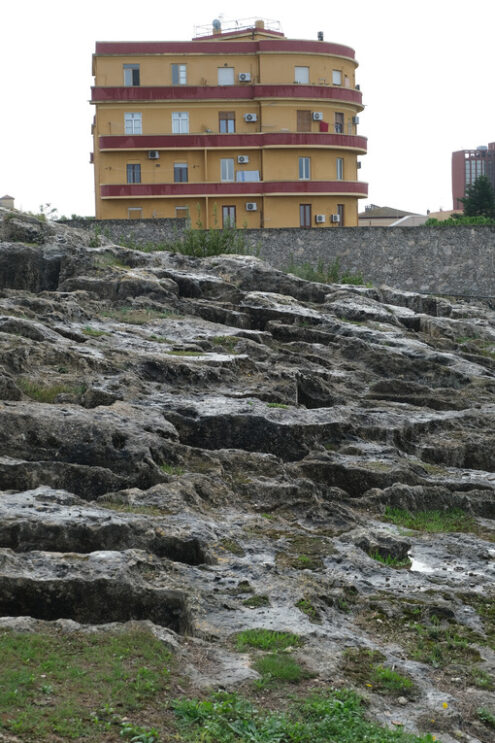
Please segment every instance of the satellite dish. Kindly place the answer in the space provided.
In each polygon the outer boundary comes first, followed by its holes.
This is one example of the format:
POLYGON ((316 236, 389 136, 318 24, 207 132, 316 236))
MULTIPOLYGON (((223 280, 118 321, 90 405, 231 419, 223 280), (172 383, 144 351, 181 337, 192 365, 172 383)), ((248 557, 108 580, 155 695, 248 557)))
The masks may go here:
POLYGON ((217 31, 221 30, 221 21, 218 19, 214 19, 212 23, 213 29, 217 31))

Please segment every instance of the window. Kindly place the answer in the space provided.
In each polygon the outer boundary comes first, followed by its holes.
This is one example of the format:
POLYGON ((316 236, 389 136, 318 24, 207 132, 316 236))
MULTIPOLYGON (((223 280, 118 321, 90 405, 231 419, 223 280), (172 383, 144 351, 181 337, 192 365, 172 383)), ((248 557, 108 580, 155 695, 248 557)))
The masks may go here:
POLYGON ((234 67, 223 67, 218 69, 218 86, 229 85, 234 85, 234 67))
POLYGON ((187 84, 187 66, 184 64, 172 64, 172 85, 183 85, 187 84))
POLYGON ((300 228, 311 228, 311 204, 300 204, 300 228))
POLYGON ((127 183, 131 184, 134 183, 141 183, 141 164, 127 164, 126 167, 127 183))
POLYGON ((332 84, 335 85, 341 85, 342 83, 342 72, 339 70, 333 70, 332 73, 332 84))
POLYGON ((219 133, 235 133, 235 112, 219 111, 219 133))
POLYGON ((178 206, 176 207, 175 208, 175 214, 176 218, 189 219, 189 207, 187 206, 178 206))
POLYGON ((142 134, 142 113, 124 113, 125 125, 125 134, 129 135, 136 134, 142 134))
POLYGON ((237 170, 236 175, 236 182, 260 182, 259 172, 258 170, 237 170))
POLYGON ((174 182, 177 183, 183 182, 186 183, 188 182, 188 163, 174 163, 174 182))
POLYGON ((296 66, 294 69, 294 83, 307 84, 309 83, 309 67, 305 66, 296 66))
POLYGON ((297 132, 310 132, 312 127, 312 116, 310 110, 297 110, 297 132))
POLYGON ((221 168, 221 182, 234 182, 234 159, 229 158, 220 160, 221 168))
POLYGON ((141 219, 142 217, 142 208, 140 207, 132 207, 128 208, 128 218, 131 219, 141 219))
POLYGON ((172 112, 172 133, 189 133, 189 116, 188 112, 172 112))
POLYGON ((310 157, 299 157, 299 180, 310 180, 310 157))
POLYGON ((124 74, 124 86, 140 86, 140 64, 123 64, 124 74))
POLYGON ((337 214, 339 215, 339 219, 338 226, 344 226, 344 204, 337 204, 337 214))
POLYGON ((231 227, 236 227, 236 206, 222 206, 222 228, 231 227))
POLYGON ((336 158, 336 179, 339 180, 343 180, 344 178, 344 159, 342 158, 336 158))
POLYGON ((344 131, 344 114, 342 113, 336 112, 335 115, 335 133, 343 133, 344 131))

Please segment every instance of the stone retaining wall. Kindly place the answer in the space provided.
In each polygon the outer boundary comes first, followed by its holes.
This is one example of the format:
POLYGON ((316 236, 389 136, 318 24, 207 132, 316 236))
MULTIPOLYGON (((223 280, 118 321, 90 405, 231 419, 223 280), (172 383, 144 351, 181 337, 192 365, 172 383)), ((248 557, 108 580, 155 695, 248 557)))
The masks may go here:
MULTIPOLYGON (((495 227, 482 226, 436 227, 421 227, 410 228, 364 227, 302 230, 296 229, 245 230, 247 241, 260 257, 279 268, 287 268, 291 262, 298 264, 308 263, 316 267, 321 262, 326 266, 338 259, 342 271, 360 274, 375 285, 384 284, 406 290, 431 293, 487 297, 495 297, 495 227)), ((75 220, 66 222, 73 226, 101 230, 116 243, 123 242, 131 247, 176 239, 185 227, 184 220, 108 220, 96 222, 92 220, 75 220)))

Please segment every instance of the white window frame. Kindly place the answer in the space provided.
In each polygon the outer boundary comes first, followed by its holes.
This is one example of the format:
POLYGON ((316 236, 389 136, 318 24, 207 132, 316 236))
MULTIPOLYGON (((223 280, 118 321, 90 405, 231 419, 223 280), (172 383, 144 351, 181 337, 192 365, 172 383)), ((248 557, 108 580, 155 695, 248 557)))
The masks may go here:
POLYGON ((174 183, 188 183, 188 163, 184 162, 174 162, 174 183), (177 176, 180 172, 181 177, 185 173, 185 179, 181 178, 177 179, 177 176))
POLYGON ((172 85, 187 85, 187 65, 183 64, 173 63, 172 66, 172 85))
POLYGON ((337 159, 336 157, 336 179, 339 180, 343 180, 344 178, 344 158, 342 158, 338 157, 337 159))
POLYGON ((341 86, 342 84, 342 71, 340 70, 332 70, 332 85, 341 86))
POLYGON ((217 80, 219 86, 229 86, 235 84, 235 71, 234 67, 219 67, 217 73, 217 80))
POLYGON ((299 180, 310 180, 311 174, 311 157, 299 157, 299 180))
POLYGON ((309 84, 309 66, 295 66, 294 71, 294 82, 301 84, 309 84))
POLYGON ((185 134, 189 133, 189 112, 172 112, 172 133, 177 134, 185 134))
POLYGON ((220 158, 220 178, 221 182, 234 182, 234 158, 220 158))
POLYGON ((140 85, 140 65, 132 63, 127 64, 127 63, 123 65, 124 77, 124 86, 129 87, 136 87, 140 85), (137 82, 135 81, 135 77, 134 72, 137 71, 137 82))
POLYGON ((139 135, 142 134, 142 113, 138 112, 125 112, 124 115, 124 127, 126 135, 131 135, 135 134, 139 135))

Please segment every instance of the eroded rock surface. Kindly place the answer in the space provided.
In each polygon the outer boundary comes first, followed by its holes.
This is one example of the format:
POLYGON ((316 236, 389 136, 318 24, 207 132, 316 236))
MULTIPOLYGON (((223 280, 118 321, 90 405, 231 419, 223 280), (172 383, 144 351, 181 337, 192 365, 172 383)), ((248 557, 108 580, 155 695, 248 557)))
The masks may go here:
POLYGON ((236 665, 230 644, 234 632, 255 627, 294 631, 305 639, 296 654, 321 680, 347 684, 357 683, 344 659, 349 649, 378 650, 389 665, 414 680, 415 694, 399 703, 365 688, 377 717, 385 723, 391 716, 412 731, 433 729, 440 740, 491 741, 491 732, 475 715, 476 708, 490 707, 495 679, 495 313, 485 304, 470 304, 383 288, 314 284, 275 270, 253 257, 220 256, 201 260, 170 253, 143 253, 104 243, 92 248, 87 233, 17 215, 2 221, 0 259, 0 626, 40 627, 45 622, 72 620, 78 626, 142 620, 174 632, 180 647, 183 634, 191 635, 209 657, 207 674, 186 659, 185 669, 196 684, 234 684, 256 675, 245 658, 236 665), (429 534, 396 526, 385 518, 386 508, 439 511, 459 508, 470 522, 465 532, 429 534), (446 648, 440 661, 429 656, 432 643, 446 648), (448 702, 449 712, 434 726, 442 700, 448 702), (450 653, 449 643, 469 648, 469 653, 450 653))

